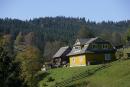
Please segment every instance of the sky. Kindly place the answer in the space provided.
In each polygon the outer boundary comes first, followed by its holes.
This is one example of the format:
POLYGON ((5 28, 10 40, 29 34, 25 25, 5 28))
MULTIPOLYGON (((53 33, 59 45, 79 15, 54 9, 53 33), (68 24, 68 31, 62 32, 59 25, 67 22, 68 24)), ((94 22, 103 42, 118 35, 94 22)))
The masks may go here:
POLYGON ((36 18, 41 17, 51 16, 53 17, 58 16, 75 17, 84 17, 87 19, 85 20, 98 21, 96 22, 103 21, 114 21, 129 20, 130 18, 130 0, 0 0, 0 18, 4 18, 8 17, 11 18, 15 18, 23 20, 36 18))

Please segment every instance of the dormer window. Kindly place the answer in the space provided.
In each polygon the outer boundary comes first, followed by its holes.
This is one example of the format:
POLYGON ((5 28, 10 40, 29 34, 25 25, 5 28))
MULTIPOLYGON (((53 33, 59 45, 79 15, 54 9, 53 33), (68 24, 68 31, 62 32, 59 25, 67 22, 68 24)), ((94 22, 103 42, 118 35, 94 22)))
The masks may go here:
POLYGON ((81 47, 80 46, 76 46, 74 47, 75 51, 76 52, 80 52, 81 51, 81 47))
POLYGON ((75 49, 80 50, 82 48, 80 46, 76 46, 75 49))
POLYGON ((75 49, 79 49, 79 47, 75 47, 75 49))

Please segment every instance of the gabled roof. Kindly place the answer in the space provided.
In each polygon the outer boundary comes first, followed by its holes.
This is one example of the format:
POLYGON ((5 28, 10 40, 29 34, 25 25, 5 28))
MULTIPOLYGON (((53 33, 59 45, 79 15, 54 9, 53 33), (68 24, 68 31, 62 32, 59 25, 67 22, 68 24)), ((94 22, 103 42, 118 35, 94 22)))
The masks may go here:
POLYGON ((84 38, 77 39, 74 45, 83 45, 88 44, 97 39, 99 38, 97 37, 93 38, 89 38, 83 39, 84 38), (79 42, 79 44, 76 43, 79 42))
POLYGON ((91 43, 99 38, 98 37, 95 38, 87 38, 87 39, 77 39, 75 44, 74 44, 75 47, 76 45, 85 45, 86 44, 86 46, 83 47, 80 51, 77 51, 74 49, 71 50, 71 52, 67 56, 70 56, 71 55, 83 54, 83 53, 86 53, 86 52, 93 53, 92 52, 87 50, 87 49, 90 43, 91 43), (76 44, 78 41, 80 44, 76 44), (87 45, 88 44, 88 45, 87 45))
POLYGON ((98 37, 94 37, 96 38, 91 38, 84 44, 89 44, 98 39, 98 37))
POLYGON ((64 47, 61 47, 56 53, 53 57, 53 58, 60 57, 65 53, 67 54, 67 52, 65 51, 72 49, 68 46, 64 47))
POLYGON ((94 53, 92 52, 87 50, 88 46, 83 47, 81 50, 78 51, 74 49, 70 50, 72 51, 66 56, 76 55, 78 54, 89 53, 94 53))
POLYGON ((80 54, 89 53, 99 52, 102 51, 100 52, 104 51, 104 52, 108 51, 112 51, 115 49, 113 48, 114 49, 104 50, 97 50, 93 51, 89 49, 88 48, 90 43, 95 42, 93 41, 99 42, 107 43, 109 42, 100 38, 97 37, 95 38, 81 39, 77 39, 76 43, 75 42, 74 46, 80 45, 84 45, 84 46, 81 50, 77 50, 73 48, 69 54, 66 56, 76 55, 80 54), (78 44, 75 44, 77 43, 78 41, 78 44), (97 40, 98 38, 98 41, 97 40))

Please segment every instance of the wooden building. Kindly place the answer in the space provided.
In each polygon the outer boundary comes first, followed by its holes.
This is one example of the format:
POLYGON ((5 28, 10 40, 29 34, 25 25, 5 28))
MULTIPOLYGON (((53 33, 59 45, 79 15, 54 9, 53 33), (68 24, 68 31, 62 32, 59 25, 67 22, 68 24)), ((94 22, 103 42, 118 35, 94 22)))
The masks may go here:
POLYGON ((71 48, 68 46, 64 47, 61 47, 56 53, 53 57, 53 66, 55 67, 59 67, 67 64, 68 62, 69 64, 69 59, 67 55, 69 52, 70 54, 71 48))
POLYGON ((116 50, 115 49, 111 43, 107 41, 97 37, 95 38, 79 39, 76 40, 75 44, 74 44, 72 49, 70 53, 67 55, 69 58, 70 67, 79 66, 84 66, 92 64, 98 64, 112 61, 116 60, 115 55, 116 50))

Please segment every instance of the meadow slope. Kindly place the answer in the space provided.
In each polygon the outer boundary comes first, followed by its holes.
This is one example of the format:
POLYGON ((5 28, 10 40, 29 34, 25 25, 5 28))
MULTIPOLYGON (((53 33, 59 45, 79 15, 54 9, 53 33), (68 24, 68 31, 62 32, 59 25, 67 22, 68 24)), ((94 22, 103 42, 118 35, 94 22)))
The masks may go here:
POLYGON ((108 67, 106 67, 102 69, 100 69, 95 72, 94 70, 97 68, 101 67, 101 65, 92 65, 84 67, 65 68, 61 68, 55 69, 50 70, 47 72, 48 74, 44 79, 39 82, 39 86, 42 87, 52 87, 50 86, 54 87, 57 83, 63 82, 62 83, 67 80, 71 82, 65 83, 61 86, 64 87, 130 87, 130 60, 117 60, 117 61, 107 64, 108 67), (90 74, 91 72, 91 75, 85 75, 85 73, 87 74, 88 72, 88 70, 90 74), (71 79, 73 78, 76 80, 68 80, 71 79), (81 78, 78 77, 82 76, 81 77, 81 78), (81 75, 82 74, 84 75, 81 75))

